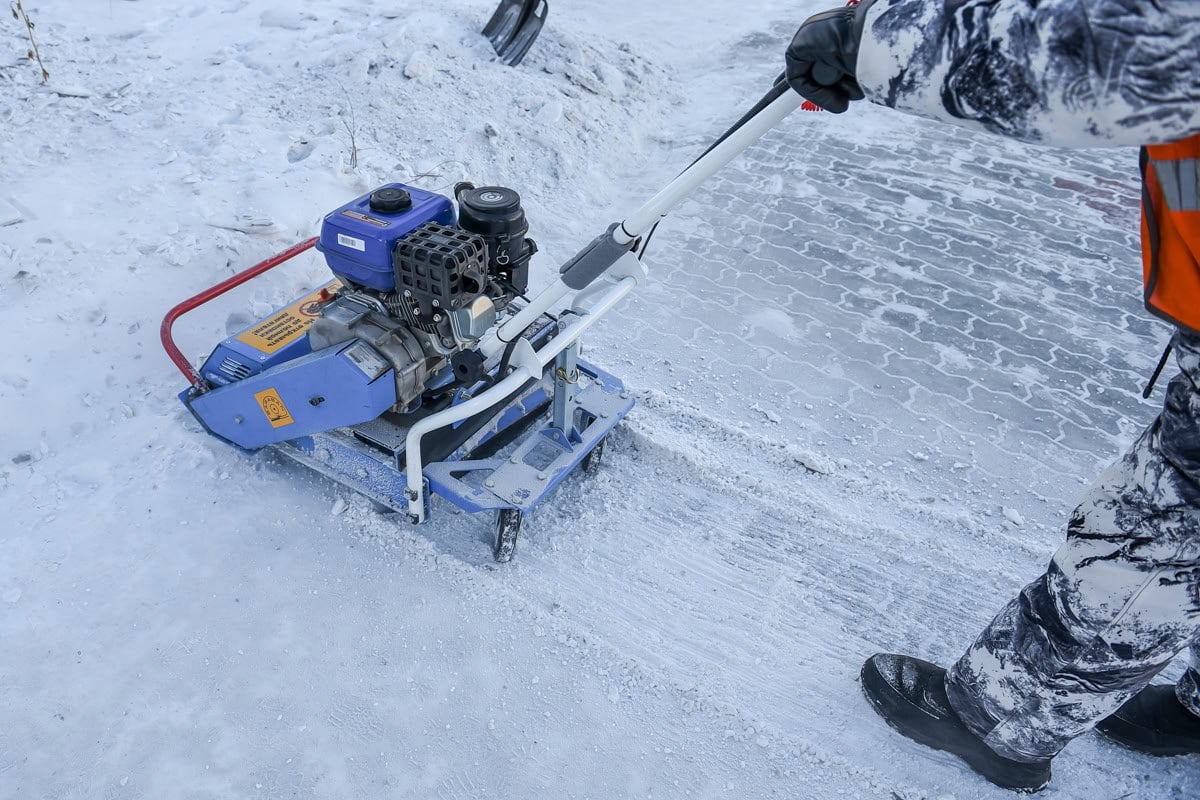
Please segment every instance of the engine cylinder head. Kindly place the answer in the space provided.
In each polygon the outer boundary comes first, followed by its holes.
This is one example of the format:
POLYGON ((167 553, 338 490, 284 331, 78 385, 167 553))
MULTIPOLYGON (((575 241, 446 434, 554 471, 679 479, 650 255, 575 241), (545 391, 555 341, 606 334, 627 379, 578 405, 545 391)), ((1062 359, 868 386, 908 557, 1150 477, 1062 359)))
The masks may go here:
POLYGON ((439 313, 457 310, 472 303, 487 288, 486 246, 482 238, 467 232, 431 222, 422 226, 398 242, 393 257, 397 292, 414 302, 414 309, 421 317, 434 320, 439 313))

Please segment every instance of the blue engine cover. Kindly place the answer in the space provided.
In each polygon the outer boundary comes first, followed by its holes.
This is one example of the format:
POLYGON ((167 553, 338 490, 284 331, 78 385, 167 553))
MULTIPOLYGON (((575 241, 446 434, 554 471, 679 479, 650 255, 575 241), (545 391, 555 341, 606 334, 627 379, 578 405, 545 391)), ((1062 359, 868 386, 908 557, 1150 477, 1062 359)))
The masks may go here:
POLYGON ((446 197, 394 182, 378 188, 327 215, 323 222, 317 249, 324 254, 330 269, 339 277, 359 285, 385 292, 395 291, 393 252, 396 242, 428 221, 453 226, 456 222, 454 206, 446 197), (407 195, 410 205, 398 191, 407 195))
POLYGON ((356 339, 296 358, 236 382, 217 388, 195 397, 185 391, 184 402, 208 431, 245 449, 250 450, 336 428, 375 420, 396 403, 396 386, 391 365, 366 343, 356 339))

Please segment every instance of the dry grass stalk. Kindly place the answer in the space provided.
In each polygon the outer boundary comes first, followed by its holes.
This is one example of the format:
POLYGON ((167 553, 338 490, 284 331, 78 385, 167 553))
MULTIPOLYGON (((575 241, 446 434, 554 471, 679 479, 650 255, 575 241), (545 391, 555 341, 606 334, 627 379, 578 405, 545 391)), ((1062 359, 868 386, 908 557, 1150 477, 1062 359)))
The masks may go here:
POLYGON ((43 79, 43 81, 48 83, 50 75, 41 59, 34 35, 34 24, 23 7, 22 0, 16 0, 15 5, 10 7, 12 12, 13 18, 19 21, 23 21, 26 27, 31 46, 30 50, 27 52, 27 56, 30 61, 36 60, 40 68, 43 79))

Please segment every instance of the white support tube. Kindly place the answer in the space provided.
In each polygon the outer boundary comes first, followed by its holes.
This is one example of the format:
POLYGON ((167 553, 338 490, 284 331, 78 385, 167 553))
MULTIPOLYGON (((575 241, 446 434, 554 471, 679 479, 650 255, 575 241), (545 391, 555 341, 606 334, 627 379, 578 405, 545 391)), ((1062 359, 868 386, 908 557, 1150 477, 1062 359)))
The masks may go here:
POLYGON ((580 339, 586 330, 607 313, 635 288, 639 281, 635 274, 626 274, 585 306, 575 308, 579 312, 565 328, 539 349, 535 351, 527 340, 520 340, 513 357, 514 371, 493 387, 471 399, 417 422, 407 433, 405 457, 410 519, 418 523, 423 522, 425 516, 422 438, 430 432, 449 426, 501 404, 530 380, 541 378, 545 369, 565 349, 580 339))
POLYGON ((787 91, 684 172, 623 222, 613 234, 618 244, 628 244, 643 235, 701 184, 725 166, 803 104, 803 98, 794 91, 787 91))

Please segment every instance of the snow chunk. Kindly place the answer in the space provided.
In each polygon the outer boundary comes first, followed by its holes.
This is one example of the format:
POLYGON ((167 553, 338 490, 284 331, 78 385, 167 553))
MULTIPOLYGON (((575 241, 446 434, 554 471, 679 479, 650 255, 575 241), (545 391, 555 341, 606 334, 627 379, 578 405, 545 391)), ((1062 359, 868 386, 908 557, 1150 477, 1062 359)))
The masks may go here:
POLYGON ((3 199, 0 199, 0 227, 12 225, 22 222, 24 219, 24 215, 12 205, 3 199))
POLYGON ((620 70, 610 64, 605 63, 601 63, 595 66, 596 74, 613 95, 618 97, 625 93, 626 86, 625 77, 620 70))
POLYGON ((605 86, 595 77, 573 66, 567 66, 565 69, 565 75, 570 82, 590 93, 600 96, 608 95, 611 96, 611 92, 607 91, 605 86))
POLYGON ((782 417, 774 411, 770 409, 761 407, 759 404, 755 403, 750 408, 750 410, 755 411, 763 415, 770 423, 778 424, 782 422, 782 417))
POLYGON ((280 9, 273 9, 263 12, 259 23, 266 28, 278 28, 286 30, 303 30, 306 22, 315 21, 316 17, 310 14, 280 9))
POLYGON ((424 81, 430 79, 435 73, 435 67, 433 62, 429 55, 424 51, 416 51, 409 59, 404 68, 403 73, 407 78, 420 81, 424 81))
POLYGON ((213 227, 252 235, 269 236, 276 235, 284 231, 284 227, 267 215, 251 212, 247 212, 230 217, 210 220, 207 224, 213 227))
POLYGON ((90 90, 77 86, 58 86, 51 89, 55 94, 61 97, 68 98, 73 98, 84 99, 89 98, 93 95, 90 90))
POLYGON ((1025 521, 1020 513, 1015 509, 1008 507, 1003 507, 1002 512, 1006 519, 1015 526, 1023 526, 1025 521))
POLYGON ((564 113, 563 103, 552 101, 543 105, 535 115, 535 121, 541 125, 549 126, 559 123, 563 117, 564 113))

